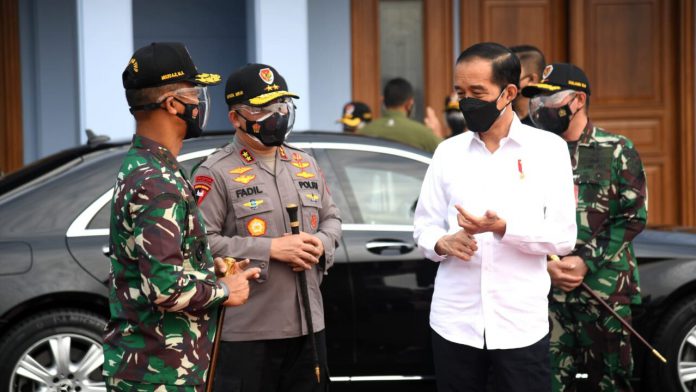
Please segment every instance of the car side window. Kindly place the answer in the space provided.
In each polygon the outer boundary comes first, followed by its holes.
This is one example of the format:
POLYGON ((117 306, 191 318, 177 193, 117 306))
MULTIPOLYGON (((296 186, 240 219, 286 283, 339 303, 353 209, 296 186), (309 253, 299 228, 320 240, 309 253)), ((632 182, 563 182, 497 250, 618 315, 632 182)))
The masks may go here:
MULTIPOLYGON (((110 228, 110 220, 111 204, 110 199, 98 212, 93 218, 87 226, 87 229, 99 229, 110 228)), ((180 163, 183 171, 188 175, 190 180, 192 180, 193 176, 191 172, 193 168, 197 166, 205 157, 190 159, 180 163)))
POLYGON ((423 179, 427 170, 427 164, 400 156, 377 152, 348 150, 334 150, 328 155, 338 176, 357 223, 372 224, 412 225, 415 208, 423 179))

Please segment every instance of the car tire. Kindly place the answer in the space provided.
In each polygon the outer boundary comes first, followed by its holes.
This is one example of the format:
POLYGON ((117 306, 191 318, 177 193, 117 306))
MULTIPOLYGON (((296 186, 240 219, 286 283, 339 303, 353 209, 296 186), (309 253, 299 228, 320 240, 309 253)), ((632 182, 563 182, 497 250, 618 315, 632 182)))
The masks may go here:
POLYGON ((0 343, 0 383, 0 391, 16 391, 48 389, 53 390, 68 390, 76 392, 91 390, 105 390, 101 370, 103 362, 102 336, 106 323, 104 319, 96 314, 74 309, 58 309, 30 317, 22 321, 7 332, 0 343))
POLYGON ((679 302, 666 313, 657 329, 653 340, 654 346, 667 360, 667 364, 663 364, 648 352, 648 359, 647 372, 649 390, 665 392, 681 392, 696 389, 696 380, 690 381, 681 377, 680 372, 680 363, 685 362, 696 362, 696 346, 687 342, 687 338, 696 339, 696 295, 692 295, 679 302))

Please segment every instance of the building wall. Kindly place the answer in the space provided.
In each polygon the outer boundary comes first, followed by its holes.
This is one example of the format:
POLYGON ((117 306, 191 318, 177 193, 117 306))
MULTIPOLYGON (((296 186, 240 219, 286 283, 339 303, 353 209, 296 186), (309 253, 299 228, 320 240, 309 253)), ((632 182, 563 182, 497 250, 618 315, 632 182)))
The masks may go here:
POLYGON ((231 129, 227 116, 227 109, 224 98, 224 82, 230 73, 248 62, 247 49, 246 0, 133 0, 133 39, 135 49, 156 41, 174 41, 183 42, 187 47, 199 71, 222 74, 223 81, 220 85, 209 88, 212 103, 210 115, 207 126, 207 130, 220 130, 231 129))
POLYGON ((327 1, 323 0, 308 0, 309 48, 309 91, 311 96, 310 119, 310 128, 317 130, 330 130, 341 131, 341 126, 335 121, 341 117, 341 111, 344 104, 351 100, 351 57, 350 18, 350 0, 327 1))
POLYGON ((61 0, 49 1, 28 0, 20 2, 20 50, 21 54, 24 160, 27 163, 44 156, 80 143, 79 129, 80 125, 79 100, 79 72, 77 30, 77 4, 75 0, 61 0))

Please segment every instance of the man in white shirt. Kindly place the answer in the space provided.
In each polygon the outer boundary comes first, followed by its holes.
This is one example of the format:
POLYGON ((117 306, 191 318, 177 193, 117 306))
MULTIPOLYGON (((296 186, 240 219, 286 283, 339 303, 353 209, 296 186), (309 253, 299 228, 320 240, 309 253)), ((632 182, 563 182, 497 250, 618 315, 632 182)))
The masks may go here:
POLYGON ((546 254, 565 255, 573 249, 576 236, 575 207, 572 172, 566 146, 562 139, 521 123, 509 105, 518 94, 520 67, 519 59, 506 47, 493 43, 479 43, 461 52, 455 68, 454 87, 460 99, 460 107, 471 131, 445 140, 436 150, 424 181, 415 215, 414 239, 427 257, 439 263, 429 322, 433 331, 433 354, 439 391, 485 391, 489 375, 496 391, 551 391, 549 349, 548 294, 551 283, 546 268, 546 254))

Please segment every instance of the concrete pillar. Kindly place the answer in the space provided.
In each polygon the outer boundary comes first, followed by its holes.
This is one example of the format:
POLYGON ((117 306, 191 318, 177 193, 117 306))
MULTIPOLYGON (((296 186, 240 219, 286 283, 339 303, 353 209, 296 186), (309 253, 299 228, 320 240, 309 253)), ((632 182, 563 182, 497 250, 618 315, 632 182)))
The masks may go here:
POLYGON ((85 128, 92 129, 95 133, 109 135, 113 140, 130 139, 134 131, 134 120, 128 109, 121 78, 121 74, 134 50, 133 43, 132 1, 92 0, 77 0, 77 15, 79 58, 79 66, 81 141, 86 143, 85 128))

